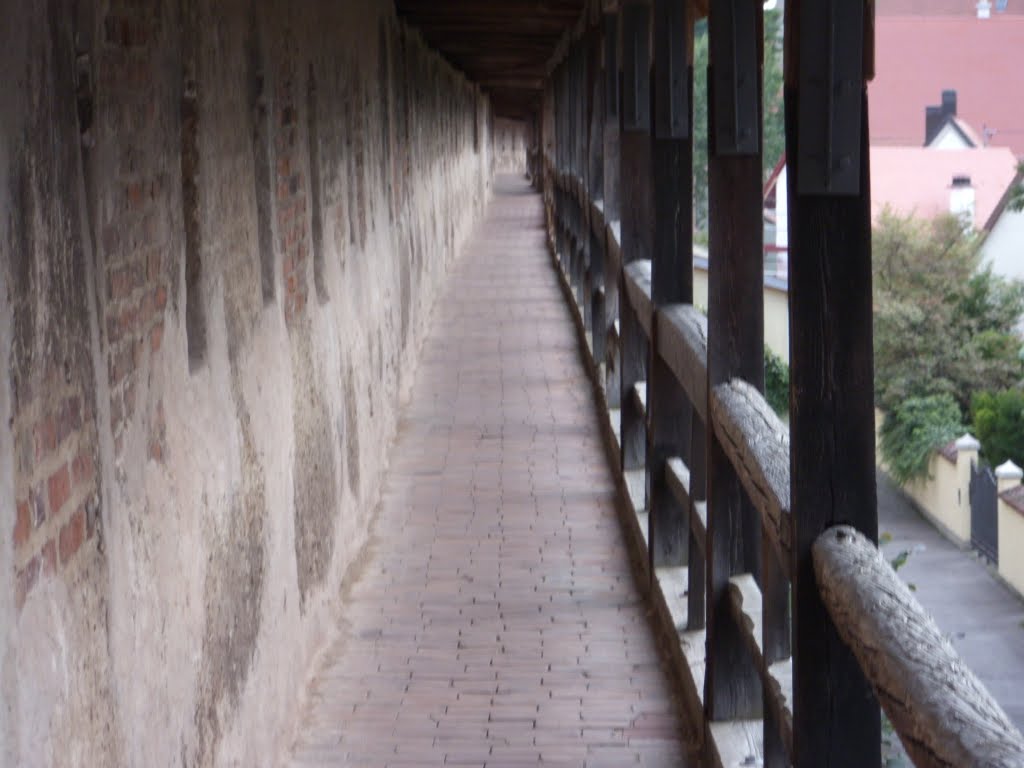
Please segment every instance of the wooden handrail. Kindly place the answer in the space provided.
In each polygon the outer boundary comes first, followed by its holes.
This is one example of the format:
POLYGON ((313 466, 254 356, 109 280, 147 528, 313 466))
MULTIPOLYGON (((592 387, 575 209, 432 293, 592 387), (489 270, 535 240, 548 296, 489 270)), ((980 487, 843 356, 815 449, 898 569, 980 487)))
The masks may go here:
POLYGON ((642 259, 631 262, 624 267, 623 274, 627 297, 648 339, 652 337, 654 310, 654 305, 651 298, 651 260, 642 259))
POLYGON ((657 318, 657 353, 672 371, 702 420, 707 424, 707 319, 702 313, 691 305, 672 305, 659 310, 657 318))
POLYGON ((870 540, 850 526, 836 526, 824 532, 813 545, 814 571, 824 603, 842 639, 850 647, 915 765, 919 768, 982 766, 989 768, 1018 768, 1024 764, 1024 738, 982 683, 966 665, 934 621, 870 540))
POLYGON ((791 523, 789 513, 790 485, 789 458, 789 432, 761 394, 754 387, 740 380, 734 380, 713 388, 711 399, 712 424, 721 444, 737 473, 748 496, 761 513, 762 524, 772 540, 784 570, 788 575, 791 558, 791 523))

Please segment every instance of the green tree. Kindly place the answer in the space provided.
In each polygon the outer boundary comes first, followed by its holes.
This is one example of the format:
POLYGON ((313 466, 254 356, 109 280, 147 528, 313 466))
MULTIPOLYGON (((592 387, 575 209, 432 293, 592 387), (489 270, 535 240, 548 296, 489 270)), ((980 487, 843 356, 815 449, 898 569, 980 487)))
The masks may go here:
POLYGON ((995 467, 1009 459, 1020 465, 1024 465, 1024 391, 1018 388, 994 392, 977 392, 972 399, 972 428, 974 434, 982 444, 982 452, 987 461, 995 467))
POLYGON ((1024 160, 1017 165, 1017 183, 1014 189, 1011 193, 1009 204, 1010 209, 1016 211, 1024 210, 1024 160))
POLYGON ((1008 281, 992 273, 990 269, 979 269, 979 238, 963 231, 961 222, 949 214, 925 222, 883 211, 873 233, 875 328, 875 402, 884 412, 893 413, 904 400, 943 394, 953 397, 966 419, 974 391, 1007 389, 1019 382, 1021 341, 1015 329, 1024 309, 1024 286, 1018 281, 1008 281))
POLYGON ((763 122, 763 176, 766 181, 785 150, 784 94, 783 89, 783 20, 781 10, 766 11, 764 15, 763 122))

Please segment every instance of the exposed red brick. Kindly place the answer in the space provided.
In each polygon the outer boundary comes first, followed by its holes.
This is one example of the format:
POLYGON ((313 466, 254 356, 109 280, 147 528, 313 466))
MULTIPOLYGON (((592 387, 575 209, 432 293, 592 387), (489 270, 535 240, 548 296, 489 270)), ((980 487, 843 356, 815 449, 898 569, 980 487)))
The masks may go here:
POLYGON ((73 485, 75 488, 92 483, 95 476, 95 471, 92 455, 87 451, 82 451, 75 458, 72 465, 73 485))
POLYGON ((70 496, 71 486, 71 481, 67 465, 63 464, 59 469, 52 473, 47 483, 49 507, 51 514, 57 515, 70 496))
POLYGON ((130 207, 138 207, 143 201, 145 197, 145 192, 143 184, 139 182, 134 182, 127 185, 125 190, 126 198, 130 207))
POLYGON ((30 505, 28 500, 19 500, 16 505, 16 518, 13 533, 14 547, 19 548, 27 542, 32 529, 32 522, 31 518, 30 505))
POLYGON ((132 288, 131 281, 131 275, 127 267, 121 267, 111 271, 108 280, 108 287, 110 298, 115 300, 128 296, 132 288))
POLYGON ((85 538, 85 508, 79 507, 68 522, 61 528, 59 536, 59 550, 61 563, 65 564, 76 554, 85 538))
POLYGON ((147 275, 148 279, 152 281, 158 278, 162 269, 162 263, 161 252, 158 250, 151 253, 148 259, 148 271, 147 275))
POLYGON ((163 322, 161 321, 156 324, 151 331, 150 336, 150 341, 151 351, 155 353, 159 350, 162 344, 163 333, 164 329, 163 322))
POLYGON ((139 315, 143 324, 147 323, 152 317, 155 311, 154 293, 149 292, 144 295, 140 301, 139 310, 139 315))
POLYGON ((81 428, 81 410, 80 399, 76 396, 67 399, 62 405, 57 424, 57 440, 60 444, 70 435, 81 428))
POLYGON ((56 421, 53 416, 47 416, 36 425, 34 430, 35 460, 38 462, 55 450, 57 445, 57 430, 56 421))
POLYGON ((167 301, 167 291, 165 287, 159 286, 155 292, 155 305, 158 310, 162 310, 166 307, 167 301))
POLYGON ((162 440, 157 438, 150 441, 149 448, 149 458, 158 462, 163 462, 164 450, 162 440))

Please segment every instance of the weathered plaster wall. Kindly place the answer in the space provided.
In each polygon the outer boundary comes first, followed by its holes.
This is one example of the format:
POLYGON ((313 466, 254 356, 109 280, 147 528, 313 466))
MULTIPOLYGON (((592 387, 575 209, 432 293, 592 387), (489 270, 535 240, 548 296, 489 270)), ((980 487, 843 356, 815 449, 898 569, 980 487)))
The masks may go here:
POLYGON ((0 765, 268 765, 281 752, 309 664, 340 607, 340 583, 367 538, 401 392, 408 386, 436 287, 486 200, 492 166, 490 113, 485 99, 399 23, 385 0, 49 0, 37 3, 3 0, 0 61, 7 83, 0 91, 0 595, 0 765))
POLYGON ((528 127, 525 122, 501 118, 494 120, 493 139, 495 168, 500 172, 525 174, 527 167, 528 127))
MULTIPOLYGON (((780 280, 768 278, 765 282, 763 294, 764 310, 764 344, 788 364, 789 360, 789 332, 788 289, 780 280)), ((693 272, 694 286, 694 304, 705 309, 708 305, 708 276, 706 256, 702 259, 698 258, 693 272)))

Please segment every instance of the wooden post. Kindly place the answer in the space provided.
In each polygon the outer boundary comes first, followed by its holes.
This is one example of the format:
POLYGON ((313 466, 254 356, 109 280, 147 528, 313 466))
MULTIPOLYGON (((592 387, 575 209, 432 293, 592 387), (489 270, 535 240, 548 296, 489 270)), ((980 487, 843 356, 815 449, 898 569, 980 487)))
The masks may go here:
MULTIPOLYGON (((692 68, 690 56, 693 46, 692 0, 654 0, 654 82, 655 134, 652 151, 654 210, 654 246, 652 266, 652 300, 656 307, 674 303, 693 303, 692 194, 692 68)), ((689 527, 685 512, 666 483, 665 460, 678 455, 689 465, 692 407, 667 364, 657 354, 657 338, 651 338, 648 372, 648 439, 647 456, 650 479, 649 551, 652 568, 662 565, 681 565, 687 563, 689 527)), ((653 334, 657 334, 657 322, 653 324, 653 334)))
MULTIPOLYGON (((709 248, 708 393, 715 386, 738 376, 763 391, 763 223, 761 141, 760 132, 762 7, 760 3, 712 0, 709 12, 709 248)), ((748 573, 760 577, 761 528, 759 515, 743 491, 740 481, 712 429, 708 429, 707 659, 705 681, 705 707, 708 720, 758 717, 763 713, 761 680, 729 606, 728 580, 733 574, 748 573)))
POLYGON ((563 59, 558 68, 558 111, 559 121, 557 134, 559 149, 558 168, 561 181, 559 188, 560 234, 559 258, 564 272, 567 276, 571 275, 571 250, 569 234, 568 197, 564 182, 566 176, 570 170, 570 138, 568 69, 567 64, 563 59))
MULTIPOLYGON (((650 259, 653 251, 653 211, 651 171, 650 58, 651 8, 647 2, 633 0, 622 5, 623 72, 621 157, 621 246, 623 266, 637 259, 650 259)), ((647 356, 647 341, 644 331, 629 304, 619 271, 621 346, 620 381, 621 445, 622 467, 624 471, 645 467, 646 432, 644 417, 631 393, 637 383, 644 380, 647 356)))
MULTIPOLYGON (((688 547, 688 594, 687 629, 692 631, 704 629, 706 625, 706 607, 707 559, 704 549, 706 541, 699 541, 690 531, 688 547)), ((690 477, 690 515, 697 514, 695 504, 707 498, 706 484, 707 472, 707 427, 694 408, 691 420, 691 436, 689 461, 690 477)))
MULTIPOLYGON (((609 223, 620 221, 619 190, 620 156, 620 102, 619 39, 620 26, 618 13, 606 13, 603 17, 603 49, 605 80, 604 162, 603 195, 605 220, 609 223)), ((618 277, 618 266, 613 258, 608 258, 606 241, 604 264, 604 286, 605 290, 604 309, 605 322, 604 337, 608 340, 619 314, 618 277)), ((600 358, 605 364, 605 396, 608 408, 615 409, 620 407, 618 342, 606 345, 604 358, 600 358)))
POLYGON ((587 242, 583 237, 583 214, 579 197, 580 183, 585 177, 586 170, 583 161, 583 115, 585 94, 584 77, 585 57, 582 41, 576 41, 570 47, 568 58, 570 77, 570 99, 571 121, 570 136, 572 144, 572 187, 570 195, 570 201, 572 236, 572 283, 577 304, 586 324, 588 313, 584 296, 585 265, 587 253, 587 242))
MULTIPOLYGON (((587 95, 588 99, 587 120, 588 198, 592 201, 600 200, 603 193, 603 164, 602 160, 604 115, 603 106, 604 80, 601 66, 602 46, 602 32, 600 26, 595 25, 587 32, 587 95)), ((586 298, 590 315, 591 349, 593 358, 598 361, 603 360, 605 352, 605 323, 603 293, 604 278, 603 229, 598 236, 594 225, 601 220, 593 216, 593 208, 585 210, 586 228, 585 236, 588 243, 588 274, 586 298)))
POLYGON ((840 638, 823 605, 813 569, 812 544, 826 528, 846 522, 877 543, 873 402, 871 223, 866 76, 871 66, 871 2, 856 0, 842 5, 793 0, 787 3, 785 93, 789 199, 791 414, 791 470, 794 676, 793 689, 794 764, 796 768, 880 765, 880 708, 853 654, 840 638))

